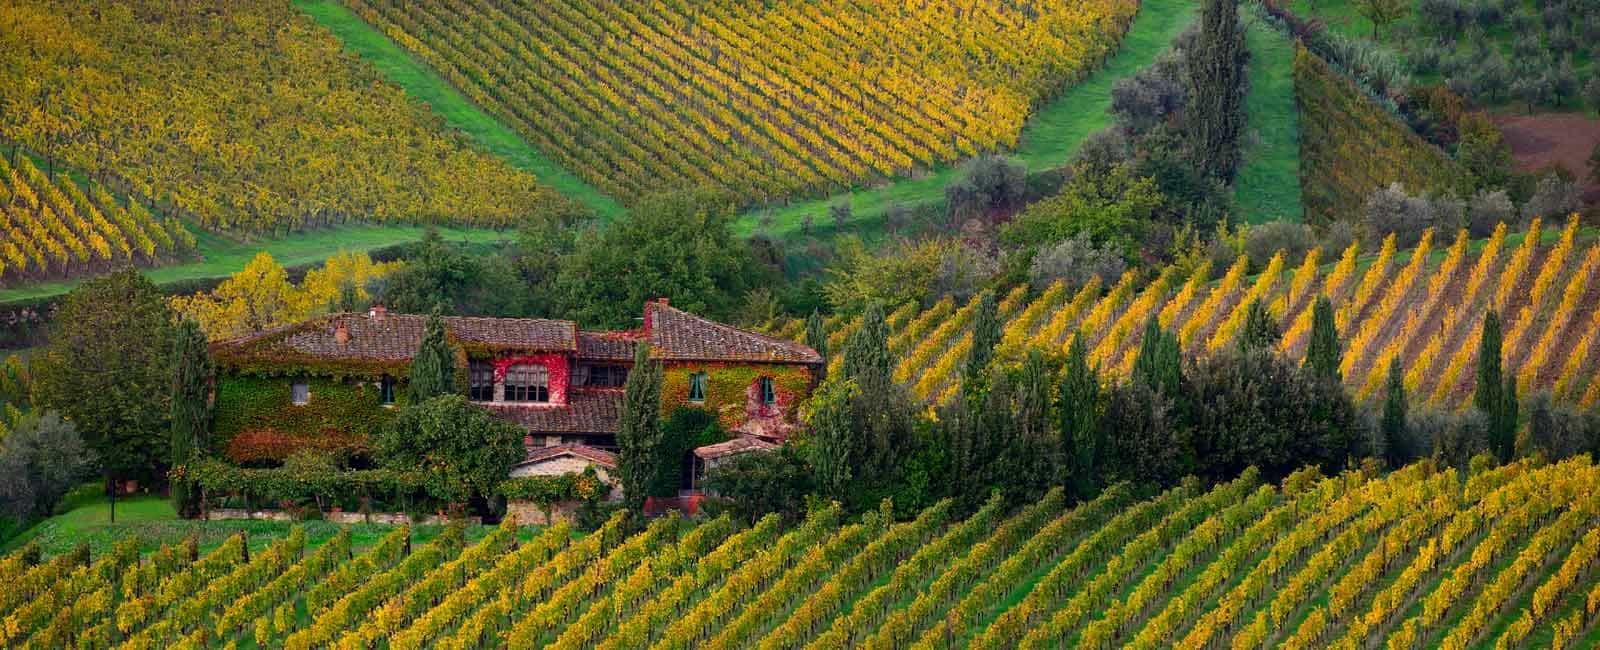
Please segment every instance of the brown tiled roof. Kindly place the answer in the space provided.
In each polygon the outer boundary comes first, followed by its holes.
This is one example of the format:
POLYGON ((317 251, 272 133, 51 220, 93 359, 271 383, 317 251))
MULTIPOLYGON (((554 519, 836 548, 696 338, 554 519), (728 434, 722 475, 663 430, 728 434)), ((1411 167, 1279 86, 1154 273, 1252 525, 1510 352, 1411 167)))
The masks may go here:
POLYGON ((617 464, 616 456, 610 452, 585 445, 577 444, 564 444, 552 446, 529 448, 525 459, 515 465, 519 466, 538 463, 566 455, 570 455, 585 459, 608 468, 615 468, 617 464))
POLYGON ((651 356, 660 360, 770 362, 820 364, 823 360, 814 350, 802 344, 742 330, 676 309, 660 302, 651 302, 646 305, 646 328, 652 348, 651 356))
POLYGON ((628 332, 595 332, 579 331, 578 336, 578 357, 583 360, 632 362, 634 358, 635 345, 641 336, 628 332))
POLYGON ((776 444, 751 436, 742 436, 723 442, 704 446, 694 449, 693 453, 700 458, 709 460, 738 454, 751 451, 764 451, 778 448, 776 444))
POLYGON ((512 422, 535 434, 548 433, 614 434, 618 432, 624 392, 616 390, 570 390, 568 394, 568 402, 565 406, 491 403, 479 404, 497 416, 512 422))
MULTIPOLYGON (((410 359, 418 348, 425 332, 427 316, 407 314, 385 314, 379 315, 343 313, 331 315, 222 342, 214 350, 225 357, 229 351, 264 346, 319 358, 405 361, 410 359), (342 324, 349 337, 343 344, 338 339, 337 331, 342 324)), ((458 342, 501 348, 547 352, 572 352, 577 350, 577 332, 574 322, 561 320, 466 317, 445 317, 446 331, 458 342)))

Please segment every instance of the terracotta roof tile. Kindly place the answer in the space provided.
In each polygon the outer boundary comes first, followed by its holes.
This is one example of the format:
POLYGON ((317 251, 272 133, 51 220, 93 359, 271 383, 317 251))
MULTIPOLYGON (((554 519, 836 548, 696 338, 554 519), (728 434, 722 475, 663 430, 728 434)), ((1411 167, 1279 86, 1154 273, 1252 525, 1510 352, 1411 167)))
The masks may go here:
MULTIPOLYGON (((427 316, 407 314, 387 314, 379 315, 343 313, 325 316, 293 325, 221 342, 215 348, 225 357, 229 350, 263 345, 294 353, 333 359, 409 360, 418 348, 425 332, 427 316), (349 338, 341 343, 337 333, 342 324, 349 338)), ((445 317, 446 330, 456 341, 512 349, 548 352, 572 352, 577 350, 577 332, 574 322, 561 320, 466 317, 445 317)))
POLYGON ((578 357, 583 360, 621 361, 626 362, 633 362, 635 345, 642 336, 629 332, 595 332, 579 331, 578 336, 578 357))
POLYGON ((802 344, 742 330, 676 309, 657 301, 646 304, 646 323, 654 359, 671 360, 769 362, 820 364, 823 360, 814 350, 802 344))
POLYGON ((532 447, 528 449, 525 459, 516 464, 520 466, 542 462, 566 455, 571 455, 588 460, 608 468, 615 468, 617 464, 617 458, 611 452, 581 444, 565 444, 543 447, 532 447))
POLYGON ((704 459, 715 459, 752 451, 764 451, 778 448, 776 444, 751 436, 741 436, 731 440, 704 446, 694 449, 693 453, 698 457, 704 459))
POLYGON ((618 432, 623 398, 622 390, 573 390, 568 392, 568 403, 564 406, 544 405, 479 403, 497 416, 510 421, 533 433, 549 433, 614 434, 618 432))

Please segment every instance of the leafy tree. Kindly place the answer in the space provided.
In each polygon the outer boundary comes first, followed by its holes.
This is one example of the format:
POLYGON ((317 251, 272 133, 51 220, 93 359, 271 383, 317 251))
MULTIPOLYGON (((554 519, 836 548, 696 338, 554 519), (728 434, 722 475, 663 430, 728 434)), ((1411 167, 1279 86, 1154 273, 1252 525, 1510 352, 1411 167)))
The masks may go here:
POLYGON ((443 319, 437 307, 427 320, 424 335, 412 362, 409 375, 409 394, 412 403, 421 403, 439 395, 455 393, 456 381, 455 354, 448 342, 443 319))
POLYGON ((721 463, 707 472, 704 483, 708 491, 727 500, 727 507, 749 523, 768 513, 777 513, 789 521, 799 521, 804 514, 806 497, 812 490, 812 475, 801 456, 792 445, 784 445, 770 452, 755 452, 740 454, 721 463))
POLYGON ((50 515, 60 499, 80 481, 89 465, 88 451, 71 422, 64 420, 54 411, 26 416, 10 434, 0 441, 0 513, 19 521, 50 515))
POLYGON ((1245 65, 1249 55, 1245 47, 1243 26, 1238 19, 1238 0, 1206 0, 1202 8, 1199 34, 1193 47, 1187 51, 1190 93, 1185 117, 1189 154, 1193 168, 1198 172, 1225 182, 1232 179, 1240 160, 1240 139, 1244 126, 1245 65))
POLYGON ((964 165, 962 177, 945 187, 946 205, 956 222, 975 217, 981 217, 991 211, 1008 209, 1020 203, 1026 191, 1026 168, 998 154, 974 158, 964 165))
POLYGON ((714 318, 725 318, 750 288, 767 285, 777 272, 757 262, 748 245, 734 236, 732 226, 735 216, 731 204, 725 197, 700 191, 683 191, 652 196, 641 200, 626 216, 597 232, 591 231, 581 235, 574 253, 563 258, 557 283, 566 316, 595 327, 632 327, 640 305, 652 298, 668 295, 676 306, 714 318))
POLYGON ((371 299, 365 287, 393 272, 400 265, 393 263, 374 263, 366 254, 341 251, 326 259, 320 267, 308 271, 298 287, 290 283, 287 271, 266 252, 259 253, 243 268, 209 292, 174 297, 171 302, 173 309, 184 317, 195 320, 210 339, 217 340, 234 337, 296 322, 331 311, 354 311, 371 299))
POLYGON ((1508 144, 1504 140, 1502 132, 1487 116, 1480 112, 1463 114, 1458 126, 1460 135, 1457 147, 1457 158, 1469 172, 1474 190, 1490 190, 1504 188, 1509 184, 1514 166, 1514 160, 1508 144))
POLYGON ((619 448, 618 469, 625 499, 631 508, 642 507, 646 496, 671 496, 651 493, 662 482, 660 478, 668 466, 675 466, 681 459, 663 458, 663 435, 660 419, 660 391, 663 378, 661 364, 649 358, 649 344, 641 344, 636 348, 635 362, 624 385, 624 395, 619 432, 617 438, 619 448))
POLYGON ((1385 399, 1379 428, 1383 445, 1381 451, 1384 457, 1390 461, 1391 466, 1399 466, 1403 460, 1410 457, 1410 450, 1405 448, 1408 406, 1402 365, 1398 359, 1390 365, 1385 390, 1385 399))
POLYGON ((167 450, 172 324, 172 315, 159 290, 137 271, 130 268, 82 284, 67 295, 57 312, 56 327, 34 379, 38 405, 56 410, 72 423, 99 460, 108 487, 113 487, 117 479, 160 476, 167 450))
POLYGON ((878 251, 867 248, 858 238, 847 236, 835 241, 836 259, 827 272, 828 278, 822 289, 829 303, 837 310, 848 313, 864 310, 869 303, 900 304, 908 302, 925 302, 929 298, 944 260, 956 254, 959 244, 952 240, 934 238, 916 241, 897 241, 878 251))
POLYGON ((858 391, 853 379, 831 378, 821 384, 809 402, 805 418, 810 428, 805 448, 815 477, 816 487, 824 497, 841 501, 848 500, 856 457, 864 446, 858 436, 860 432, 853 427, 851 408, 858 391))
POLYGON ((994 355, 995 348, 999 345, 1003 332, 1003 323, 999 320, 997 303, 993 291, 985 291, 980 298, 978 306, 973 317, 971 346, 968 352, 962 381, 971 391, 983 386, 983 378, 994 355))
MULTIPOLYGON (((172 467, 183 466, 210 451, 211 406, 209 396, 213 365, 208 353, 206 337, 196 321, 185 319, 180 322, 175 332, 171 364, 173 373, 171 390, 170 431, 171 454, 169 460, 172 467)), ((177 480, 171 485, 170 492, 176 508, 181 516, 190 517, 197 515, 199 510, 198 495, 187 481, 177 480)))
POLYGON ((1502 376, 1502 333, 1497 312, 1491 311, 1486 314, 1479 343, 1474 404, 1485 416, 1489 424, 1489 447, 1503 462, 1509 460, 1514 450, 1514 437, 1508 437, 1502 426, 1502 410, 1505 404, 1502 376))
POLYGON ((1356 7, 1359 14, 1369 20, 1373 25, 1372 37, 1374 41, 1378 40, 1380 29, 1385 28, 1402 18, 1410 11, 1410 3, 1406 0, 1356 0, 1356 7))
POLYGON ((1100 456, 1107 451, 1104 428, 1100 425, 1104 399, 1098 373, 1088 365, 1087 351, 1082 340, 1075 337, 1068 350, 1058 398, 1057 410, 1059 445, 1069 457, 1066 474, 1076 498, 1085 498, 1098 487, 1094 479, 1100 472, 1100 456))
POLYGON ((1342 468, 1348 459, 1363 456, 1364 437, 1355 404, 1344 387, 1306 374, 1280 356, 1263 354, 1237 355, 1221 354, 1201 358, 1186 371, 1178 426, 1171 442, 1181 450, 1180 459, 1189 460, 1182 468, 1209 480, 1223 480, 1256 465, 1269 478, 1280 478, 1308 464, 1317 465, 1330 475, 1342 468))
POLYGON ((400 469, 424 469, 426 478, 424 486, 431 495, 458 506, 476 495, 489 495, 494 487, 505 479, 511 468, 524 454, 522 429, 468 402, 464 395, 446 394, 403 408, 388 426, 380 429, 374 440, 375 455, 384 466, 400 469))
POLYGON ((1246 318, 1237 340, 1241 352, 1263 351, 1272 352, 1282 336, 1277 321, 1259 299, 1251 301, 1247 307, 1246 318))
POLYGON ((462 309, 481 282, 483 269, 480 263, 444 241, 436 229, 429 228, 421 241, 406 250, 406 265, 386 278, 380 298, 390 309, 402 313, 427 313, 442 305, 452 312, 475 311, 462 309))
POLYGON ((1118 164, 1106 174, 1076 173, 1057 195, 1030 205, 1001 231, 1001 240, 1009 245, 1021 247, 1042 247, 1076 235, 1084 235, 1096 244, 1112 244, 1126 254, 1132 251, 1141 227, 1166 203, 1152 178, 1137 176, 1128 164, 1118 164))
POLYGON ((1342 352, 1333 309, 1328 298, 1324 296, 1319 296, 1313 306, 1313 323, 1303 367, 1313 374, 1338 383, 1342 381, 1340 368, 1342 364, 1342 352))

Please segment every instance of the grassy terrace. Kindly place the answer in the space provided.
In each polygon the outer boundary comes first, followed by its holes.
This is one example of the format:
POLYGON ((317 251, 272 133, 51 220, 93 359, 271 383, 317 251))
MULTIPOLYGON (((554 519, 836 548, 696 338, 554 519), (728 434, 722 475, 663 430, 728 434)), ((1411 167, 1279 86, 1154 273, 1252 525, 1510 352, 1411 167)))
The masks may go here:
POLYGON ((1287 37, 1245 11, 1247 46, 1251 55, 1248 72, 1250 85, 1246 101, 1249 140, 1245 146, 1244 163, 1235 182, 1235 198, 1240 212, 1249 223, 1256 224, 1274 221, 1298 221, 1302 219, 1299 174, 1298 118, 1293 91, 1293 45, 1287 37))
MULTIPOLYGON (((110 550, 117 541, 132 536, 140 537, 142 551, 149 552, 189 537, 197 537, 202 552, 217 546, 235 533, 244 532, 253 551, 264 549, 275 540, 286 536, 293 525, 304 526, 309 546, 319 545, 336 535, 342 525, 321 521, 282 522, 274 521, 236 520, 206 521, 179 519, 170 501, 158 496, 141 496, 117 500, 115 522, 110 522, 110 505, 96 485, 85 485, 63 502, 58 515, 37 523, 0 545, 0 555, 16 550, 29 542, 36 542, 47 556, 65 553, 79 544, 88 544, 94 557, 110 550)), ((353 545, 358 551, 371 545, 393 529, 392 525, 374 524, 350 524, 353 545)), ((413 543, 425 542, 442 531, 443 525, 413 525, 413 543)), ((468 543, 473 543, 488 532, 490 526, 472 525, 465 530, 468 543)), ((529 540, 537 533, 536 527, 524 526, 519 539, 529 540)))

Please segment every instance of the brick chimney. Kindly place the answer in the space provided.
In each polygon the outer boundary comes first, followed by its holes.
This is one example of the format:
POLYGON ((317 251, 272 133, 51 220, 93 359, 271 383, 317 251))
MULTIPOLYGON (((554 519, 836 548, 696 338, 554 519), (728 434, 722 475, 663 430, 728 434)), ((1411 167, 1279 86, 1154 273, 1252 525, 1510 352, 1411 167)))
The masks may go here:
POLYGON ((345 321, 341 320, 337 322, 334 332, 334 337, 337 344, 341 347, 346 346, 350 340, 350 336, 348 328, 345 321))
POLYGON ((370 309, 368 315, 370 319, 377 320, 381 320, 386 312, 385 307, 380 304, 378 305, 373 305, 370 309))

